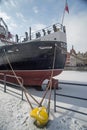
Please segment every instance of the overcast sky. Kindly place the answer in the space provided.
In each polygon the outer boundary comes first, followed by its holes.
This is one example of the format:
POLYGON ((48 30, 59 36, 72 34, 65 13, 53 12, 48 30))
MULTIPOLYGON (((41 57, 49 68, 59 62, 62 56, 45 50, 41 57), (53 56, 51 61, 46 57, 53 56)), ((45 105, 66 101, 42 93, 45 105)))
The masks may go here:
MULTIPOLYGON (((10 32, 15 35, 16 33, 19 35, 24 35, 25 32, 28 31, 28 30, 31 25, 32 30, 38 30, 58 22, 59 23, 61 23, 61 21, 65 4, 65 0, 0 0, 0 17, 2 17, 8 26, 10 32)), ((87 0, 67 0, 69 8, 69 15, 67 12, 65 13, 64 24, 66 27, 67 35, 67 39, 68 51, 72 48, 72 44, 73 45, 77 53, 78 51, 85 52, 87 51, 87 0)))

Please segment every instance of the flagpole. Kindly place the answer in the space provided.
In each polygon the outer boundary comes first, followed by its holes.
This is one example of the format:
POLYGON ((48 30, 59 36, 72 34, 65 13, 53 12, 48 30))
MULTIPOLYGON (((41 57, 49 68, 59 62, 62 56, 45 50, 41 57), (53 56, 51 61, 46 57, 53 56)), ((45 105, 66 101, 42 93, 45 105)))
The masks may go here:
POLYGON ((69 10, 67 0, 65 0, 65 5, 63 13, 62 22, 62 26, 63 24, 65 15, 65 11, 67 11, 69 14, 69 10))
POLYGON ((64 9, 62 19, 62 25, 63 25, 65 13, 65 7, 64 9))
POLYGON ((65 4, 62 17, 62 26, 64 21, 65 12, 66 0, 65 0, 65 4))

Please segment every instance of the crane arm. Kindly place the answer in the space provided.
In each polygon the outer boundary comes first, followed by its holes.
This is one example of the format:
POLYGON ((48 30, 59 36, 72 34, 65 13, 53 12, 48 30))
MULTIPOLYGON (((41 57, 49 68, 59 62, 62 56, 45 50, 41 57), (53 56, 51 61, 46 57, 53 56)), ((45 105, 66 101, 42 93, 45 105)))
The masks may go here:
POLYGON ((8 28, 6 24, 2 18, 0 18, 0 25, 2 21, 2 23, 3 23, 6 29, 6 37, 8 37, 8 28))

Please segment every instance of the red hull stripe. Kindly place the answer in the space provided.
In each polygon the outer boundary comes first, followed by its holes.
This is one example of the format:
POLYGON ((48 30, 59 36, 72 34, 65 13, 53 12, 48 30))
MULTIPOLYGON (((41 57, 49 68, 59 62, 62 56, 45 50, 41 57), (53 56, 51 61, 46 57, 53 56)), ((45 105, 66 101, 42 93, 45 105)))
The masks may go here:
MULTIPOLYGON (((24 85, 41 85, 43 81, 43 80, 48 79, 50 78, 52 71, 53 70, 15 70, 16 75, 22 77, 24 81, 24 85)), ((59 75, 63 70, 64 69, 57 69, 53 71, 53 76, 59 75)), ((1 73, 9 74, 13 75, 13 72, 10 70, 3 70, 1 71, 0 72, 1 73)))

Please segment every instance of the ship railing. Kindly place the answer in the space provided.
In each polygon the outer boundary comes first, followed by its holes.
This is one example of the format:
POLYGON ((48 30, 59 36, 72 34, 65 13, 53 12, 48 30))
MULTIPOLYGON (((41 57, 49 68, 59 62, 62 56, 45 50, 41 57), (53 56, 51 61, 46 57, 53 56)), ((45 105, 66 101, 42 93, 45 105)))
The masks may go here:
MULTIPOLYGON (((54 112, 58 111, 55 109, 58 108, 70 111, 75 112, 79 114, 86 115, 87 117, 87 113, 81 111, 77 111, 77 110, 65 107, 61 105, 57 105, 56 101, 57 103, 57 97, 61 97, 74 99, 86 101, 87 103, 87 98, 84 97, 72 96, 69 94, 61 94, 56 91, 56 87, 54 87, 54 112)), ((82 87, 85 86, 87 87, 87 83, 79 83, 64 81, 58 81, 58 85, 62 85, 61 84, 65 85, 69 85, 82 86, 82 87)))
POLYGON ((53 33, 56 32, 60 31, 64 32, 64 28, 61 24, 57 23, 55 24, 54 24, 48 27, 42 29, 35 32, 31 33, 31 40, 39 38, 53 33))
MULTIPOLYGON (((21 95, 23 101, 23 90, 19 84, 15 83, 12 82, 7 80, 8 77, 12 79, 12 78, 15 79, 17 78, 13 75, 2 73, 0 73, 0 83, 4 84, 4 92, 6 92, 7 88, 7 84, 16 89, 18 86, 21 90, 21 94, 19 94, 15 92, 13 92, 19 95, 21 95)), ((23 84, 24 82, 22 77, 18 76, 17 77, 23 87, 23 84)))
POLYGON ((29 34, 28 38, 25 37, 27 36, 20 36, 20 42, 24 42, 28 40, 28 41, 38 39, 42 37, 53 33, 56 32, 60 31, 66 33, 66 31, 65 26, 62 25, 58 23, 52 25, 37 31, 35 31, 29 34), (24 39, 23 41, 21 40, 24 39))

